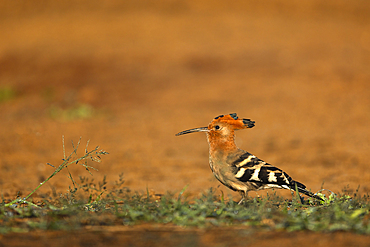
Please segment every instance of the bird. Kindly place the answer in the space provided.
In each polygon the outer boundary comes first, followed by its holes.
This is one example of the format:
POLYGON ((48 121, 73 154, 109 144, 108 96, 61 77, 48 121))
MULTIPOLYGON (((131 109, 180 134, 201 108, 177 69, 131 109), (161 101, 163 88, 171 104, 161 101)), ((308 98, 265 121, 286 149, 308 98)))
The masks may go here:
POLYGON ((305 185, 292 179, 289 175, 282 170, 258 158, 252 154, 239 148, 235 142, 235 131, 244 129, 253 128, 256 122, 248 119, 238 117, 236 113, 232 113, 225 115, 219 115, 212 120, 207 127, 194 128, 177 133, 176 136, 197 132, 206 132, 209 148, 209 165, 215 177, 224 185, 232 190, 240 193, 242 197, 238 204, 241 204, 246 198, 249 191, 255 191, 272 188, 287 189, 291 191, 297 191, 308 196, 319 200, 323 199, 307 190, 305 185))

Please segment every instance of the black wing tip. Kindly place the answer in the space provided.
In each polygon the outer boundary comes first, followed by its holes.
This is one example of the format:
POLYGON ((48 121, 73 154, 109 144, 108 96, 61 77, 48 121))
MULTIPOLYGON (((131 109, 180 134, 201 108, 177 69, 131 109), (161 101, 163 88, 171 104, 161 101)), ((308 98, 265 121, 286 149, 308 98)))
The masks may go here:
MULTIPOLYGON (((306 195, 313 198, 317 199, 321 201, 325 201, 322 198, 309 191, 305 189, 307 187, 302 184, 298 182, 296 182, 294 183, 298 185, 297 186, 298 192, 306 195), (305 187, 300 187, 299 185, 303 185, 305 187)), ((292 188, 295 192, 295 186, 294 184, 294 188, 292 188)))

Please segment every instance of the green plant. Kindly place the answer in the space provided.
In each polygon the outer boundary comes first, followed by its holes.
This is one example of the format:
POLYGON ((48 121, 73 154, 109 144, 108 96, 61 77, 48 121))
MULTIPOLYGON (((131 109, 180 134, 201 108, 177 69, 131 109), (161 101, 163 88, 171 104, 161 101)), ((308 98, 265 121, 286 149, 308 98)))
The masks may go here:
MULTIPOLYGON (((46 179, 42 182, 30 193, 24 197, 19 197, 12 201, 3 205, 6 207, 10 207, 16 204, 24 203, 35 207, 39 207, 39 206, 27 200, 38 190, 38 189, 46 183, 52 178, 64 169, 67 169, 69 174, 69 177, 72 181, 74 185, 75 183, 71 174, 68 169, 69 165, 78 164, 82 165, 91 175, 90 169, 96 169, 93 167, 88 165, 88 159, 97 162, 101 162, 101 155, 105 155, 109 153, 105 152, 107 151, 99 150, 99 146, 90 151, 87 150, 89 142, 88 140, 85 149, 85 154, 81 157, 76 158, 78 149, 80 145, 81 137, 75 147, 72 140, 73 150, 69 156, 66 156, 65 153, 64 136, 62 137, 63 147, 63 152, 64 154, 63 163, 57 167, 53 173, 46 179)), ((54 167, 54 166, 48 163, 50 166, 54 167)), ((73 190, 76 191, 76 189, 73 190)))

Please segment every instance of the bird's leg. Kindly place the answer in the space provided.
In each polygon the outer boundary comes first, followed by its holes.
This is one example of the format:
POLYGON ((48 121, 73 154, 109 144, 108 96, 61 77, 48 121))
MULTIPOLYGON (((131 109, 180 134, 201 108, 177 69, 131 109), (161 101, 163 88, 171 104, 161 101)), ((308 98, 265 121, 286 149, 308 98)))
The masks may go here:
POLYGON ((242 204, 242 202, 244 202, 247 195, 247 192, 245 191, 239 191, 240 195, 241 193, 242 198, 239 202, 238 205, 242 204))
POLYGON ((244 201, 244 197, 239 201, 238 205, 239 205, 244 201))

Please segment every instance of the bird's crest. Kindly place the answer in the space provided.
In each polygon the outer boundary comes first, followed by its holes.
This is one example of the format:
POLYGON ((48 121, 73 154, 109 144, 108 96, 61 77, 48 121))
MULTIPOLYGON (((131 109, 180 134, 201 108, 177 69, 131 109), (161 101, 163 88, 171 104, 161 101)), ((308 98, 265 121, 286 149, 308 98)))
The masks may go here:
POLYGON ((175 135, 177 136, 190 133, 199 132, 206 132, 210 133, 214 128, 212 127, 218 127, 220 126, 216 126, 220 123, 224 123, 232 127, 233 130, 238 130, 243 129, 250 128, 254 127, 255 122, 250 120, 251 119, 240 119, 235 112, 227 115, 220 115, 214 118, 210 124, 206 127, 203 127, 186 130, 178 133, 175 135))
POLYGON ((251 121, 250 119, 240 119, 235 112, 230 114, 224 115, 220 115, 214 118, 210 125, 214 125, 220 122, 226 123, 230 125, 236 130, 241 129, 250 128, 254 127, 254 125, 255 121, 251 121))

